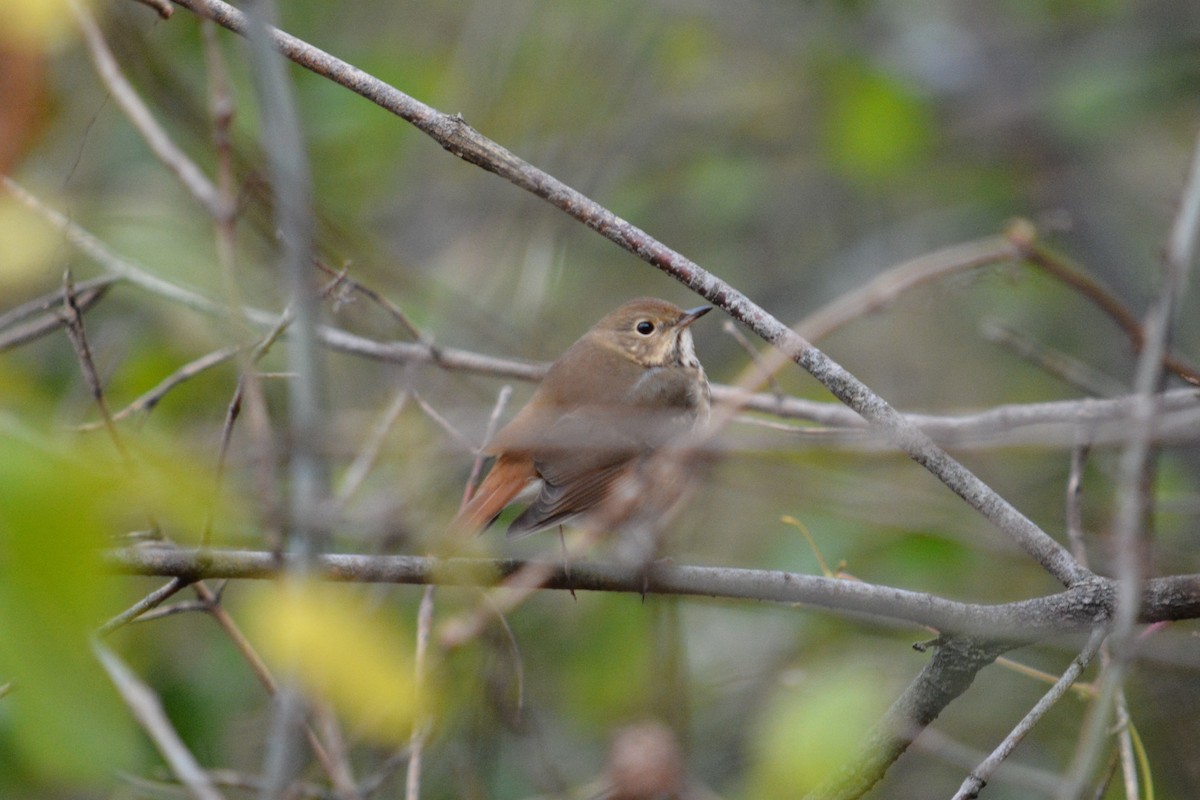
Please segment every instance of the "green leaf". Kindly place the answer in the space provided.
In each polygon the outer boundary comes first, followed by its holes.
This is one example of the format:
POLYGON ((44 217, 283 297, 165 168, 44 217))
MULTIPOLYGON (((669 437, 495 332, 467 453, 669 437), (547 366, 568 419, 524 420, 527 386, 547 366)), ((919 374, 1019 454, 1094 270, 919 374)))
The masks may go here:
POLYGON ((0 433, 0 572, 0 671, 16 688, 3 700, 8 737, 16 746, 25 767, 32 775, 62 783, 91 783, 109 775, 113 769, 129 763, 134 749, 132 724, 88 648, 88 641, 97 624, 116 608, 113 579, 101 572, 98 556, 105 530, 101 510, 118 484, 111 459, 89 463, 43 447, 32 441, 0 433))
POLYGON ((824 133, 825 145, 832 162, 850 177, 861 180, 883 180, 906 174, 921 162, 933 143, 934 129, 930 113, 923 102, 901 82, 887 75, 855 66, 838 68, 830 82, 832 95, 825 118, 824 133))
POLYGON ((862 663, 848 663, 841 669, 824 668, 820 674, 800 675, 795 687, 781 687, 769 701, 754 743, 758 758, 752 770, 746 797, 791 797, 804 795, 854 758, 867 731, 883 714, 890 701, 887 681, 881 680, 879 672, 862 663))

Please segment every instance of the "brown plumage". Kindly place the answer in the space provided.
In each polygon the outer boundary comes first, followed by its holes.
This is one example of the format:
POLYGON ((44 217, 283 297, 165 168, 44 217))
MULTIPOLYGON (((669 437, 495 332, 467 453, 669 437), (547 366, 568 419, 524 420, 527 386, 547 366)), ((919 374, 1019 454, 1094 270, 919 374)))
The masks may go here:
POLYGON ((639 459, 690 429, 708 416, 710 400, 707 380, 695 353, 689 326, 712 307, 704 306, 686 311, 664 300, 641 298, 629 301, 604 317, 556 360, 526 406, 486 445, 485 454, 497 457, 489 473, 455 520, 455 529, 477 531, 487 527, 519 494, 539 479, 543 482, 536 498, 508 528, 509 537, 523 536, 587 514, 602 504, 615 484, 639 459))

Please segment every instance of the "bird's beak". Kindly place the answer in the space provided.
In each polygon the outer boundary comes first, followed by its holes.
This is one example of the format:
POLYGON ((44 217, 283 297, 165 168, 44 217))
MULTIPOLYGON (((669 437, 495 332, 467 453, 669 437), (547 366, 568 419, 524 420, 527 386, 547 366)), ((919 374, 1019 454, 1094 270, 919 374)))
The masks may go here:
POLYGON ((677 324, 678 328, 686 328, 698 319, 713 309, 713 306, 708 305, 704 305, 685 311, 684 314, 677 324))

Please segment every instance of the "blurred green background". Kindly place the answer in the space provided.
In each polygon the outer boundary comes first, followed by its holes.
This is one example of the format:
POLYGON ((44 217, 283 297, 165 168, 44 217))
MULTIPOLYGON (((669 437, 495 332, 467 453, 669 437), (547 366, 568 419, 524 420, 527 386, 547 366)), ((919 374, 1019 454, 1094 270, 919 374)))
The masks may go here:
MULTIPOLYGON (((283 28, 471 125, 727 280, 789 324, 906 259, 997 232, 1020 216, 1140 313, 1157 285, 1161 253, 1200 123, 1200 7, 1193 0, 1004 2, 547 2, 281 2, 283 28)), ((723 797, 792 797, 842 763, 855 739, 928 659, 908 648, 928 631, 878 626, 813 610, 727 602, 545 593, 511 615, 525 686, 518 713, 514 656, 497 630, 437 665, 444 693, 426 759, 426 797, 586 797, 617 726, 652 716, 674 727, 693 777, 723 797)), ((621 300, 645 293, 693 305, 687 290, 539 200, 452 156, 406 124, 318 76, 291 68, 312 164, 321 256, 398 304, 435 343, 506 357, 548 361, 621 300)), ((1054 581, 920 468, 889 452, 840 450, 788 434, 738 438, 671 529, 667 552, 676 562, 817 572, 808 544, 780 515, 801 518, 828 559, 867 581, 977 602, 1003 602, 1054 592, 1054 581)), ((1009 263, 921 289, 821 342, 831 355, 901 410, 951 411, 1080 396, 1082 392, 984 336, 987 324, 1006 324, 1128 386, 1135 354, 1121 332, 1092 306, 1028 267, 1009 263)), ((223 298, 211 222, 151 153, 97 80, 83 46, 69 34, 51 44, 3 44, 9 76, 28 75, 2 119, 11 133, 5 171, 119 252, 161 277, 223 298)), ((213 621, 194 613, 146 623, 113 637, 121 652, 162 696, 168 713, 203 765, 257 772, 269 715, 266 697, 213 621)), ((472 461, 466 446, 410 402, 384 443, 382 458, 336 521, 335 550, 423 554, 452 515, 472 461)), ((200 24, 184 10, 165 22, 134 2, 101 3, 106 33, 126 73, 171 135, 210 175, 215 167, 200 24)), ((182 364, 231 342, 228 326, 128 286, 117 286, 85 320, 110 405, 118 410, 182 364)), ((329 355, 328 455, 338 481, 398 388, 414 390, 476 444, 502 380, 329 355)), ((1156 633, 1132 675, 1130 704, 1162 797, 1196 796, 1200 647, 1191 624, 1156 633)), ((28 441, 103 449, 102 433, 61 434, 97 417, 67 337, 60 333, 0 354, 0 445, 31 459, 28 441)), ((18 798, 161 797, 115 771, 165 778, 157 756, 135 730, 122 731, 130 746, 62 754, 79 769, 58 770, 23 739, 20 688, 0 700, 0 796, 18 798)), ((218 33, 233 76, 240 213, 237 285, 248 303, 278 311, 285 303, 244 42, 218 33)), ((125 436, 210 474, 236 372, 228 363, 183 384, 151 413, 120 423, 125 436)), ((47 225, 0 193, 0 312, 58 287, 68 266, 78 280, 101 272, 47 225)), ((1061 539, 1068 450, 1020 445, 955 453, 1017 506, 1061 539)), ((1197 572, 1200 460, 1194 442, 1163 449, 1154 564, 1162 573, 1197 572)), ((941 733, 978 752, 990 751, 1045 688, 1031 679, 994 666, 935 725, 941 733)), ((138 525, 114 521, 97 532, 84 499, 108 490, 68 470, 36 510, 0 509, 0 561, 20 575, 19 543, 83 525, 82 537, 114 537, 138 525)), ((256 549, 266 546, 252 439, 235 431, 228 481, 238 508, 218 515, 217 542, 256 549)), ((933 744, 906 754, 872 797, 949 797, 971 767, 933 744)), ((1069 763, 1084 705, 1068 697, 1016 753, 1021 764, 1056 775, 1069 763)), ((1094 566, 1107 568, 1116 451, 1101 448, 1089 460, 1082 499, 1094 566)), ((713 314, 694 329, 711 380, 732 381, 749 359, 713 314)), ((79 602, 76 620, 97 625, 158 583, 113 577, 79 602)), ((383 341, 407 335, 362 297, 326 308, 331 322, 383 341)), ((1181 309, 1175 349, 1200 360, 1200 316, 1193 291, 1181 309)), ((367 593, 409 626, 421 590, 395 587, 367 593)), ((1057 674, 1079 643, 1053 642, 1014 655, 1057 674)), ((1 597, 10 621, 64 589, 53 582, 1 597)), ((552 535, 509 545, 495 532, 483 540, 499 554, 556 553, 552 535)), ((786 392, 834 402, 795 368, 780 375, 786 392)), ((471 591, 440 592, 439 620, 478 601, 471 591)), ((1002 772, 986 798, 1040 796, 1002 772)), ((285 379, 266 382, 273 421, 283 426, 285 379)), ((352 750, 363 775, 389 751, 365 744, 352 750)), ((196 544, 202 525, 191 521, 166 531, 179 544, 196 544)), ((178 481, 181 506, 208 489, 199 478, 178 481)), ((236 617, 246 589, 231 585, 224 596, 236 617)), ((266 371, 284 370, 282 344, 263 361, 266 371)), ((531 391, 517 384, 510 413, 531 391)))

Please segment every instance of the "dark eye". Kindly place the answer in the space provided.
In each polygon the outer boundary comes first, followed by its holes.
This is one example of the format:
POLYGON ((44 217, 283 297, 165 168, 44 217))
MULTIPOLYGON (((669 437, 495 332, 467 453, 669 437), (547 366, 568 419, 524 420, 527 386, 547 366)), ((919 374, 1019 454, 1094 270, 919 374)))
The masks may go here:
POLYGON ((639 334, 648 335, 654 331, 655 327, 653 323, 647 320, 642 320, 637 323, 636 330, 639 334))

